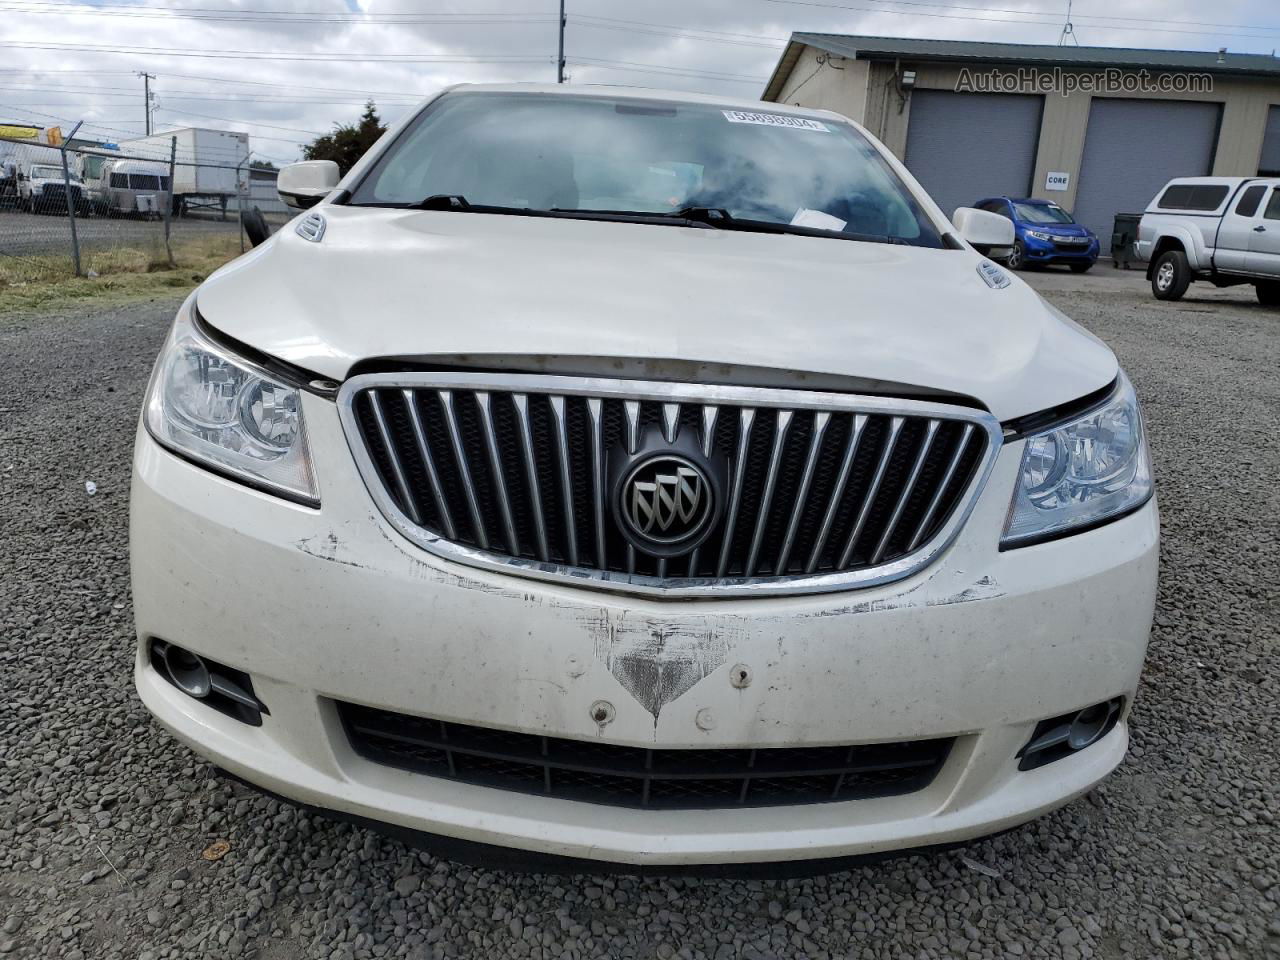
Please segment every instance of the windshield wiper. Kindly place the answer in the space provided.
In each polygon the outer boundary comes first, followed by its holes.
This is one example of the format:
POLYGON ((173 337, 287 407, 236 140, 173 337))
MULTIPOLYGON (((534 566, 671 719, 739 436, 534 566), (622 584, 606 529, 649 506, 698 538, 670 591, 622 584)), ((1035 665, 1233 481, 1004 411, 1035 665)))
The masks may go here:
POLYGON ((735 219, 726 209, 702 206, 689 206, 665 215, 673 219, 680 219, 707 224, 712 226, 730 229, 735 219))
POLYGON ((865 234, 797 225, 780 222, 736 217, 724 208, 692 205, 670 212, 552 207, 548 209, 479 204, 472 204, 461 194, 433 194, 415 203, 373 203, 360 205, 422 210, 514 215, 553 218, 599 220, 655 224, 667 224, 748 232, 834 238, 857 241, 909 245, 910 241, 893 236, 865 234))
POLYGON ((474 208, 463 195, 433 194, 410 206, 414 209, 431 210, 445 210, 468 211, 474 208))
POLYGON ((905 240, 887 235, 865 234, 765 220, 737 218, 722 208, 691 206, 667 215, 672 218, 707 224, 719 229, 778 234, 835 238, 868 242, 909 244, 905 240))

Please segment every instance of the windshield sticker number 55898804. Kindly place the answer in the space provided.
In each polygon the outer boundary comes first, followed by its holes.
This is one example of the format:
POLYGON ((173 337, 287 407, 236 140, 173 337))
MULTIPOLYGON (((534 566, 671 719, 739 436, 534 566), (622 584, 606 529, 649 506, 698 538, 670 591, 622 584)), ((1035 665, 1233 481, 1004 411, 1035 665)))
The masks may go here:
POLYGON ((830 132, 830 128, 826 124, 809 118, 734 110, 722 110, 723 114, 729 122, 762 125, 823 132, 830 132))

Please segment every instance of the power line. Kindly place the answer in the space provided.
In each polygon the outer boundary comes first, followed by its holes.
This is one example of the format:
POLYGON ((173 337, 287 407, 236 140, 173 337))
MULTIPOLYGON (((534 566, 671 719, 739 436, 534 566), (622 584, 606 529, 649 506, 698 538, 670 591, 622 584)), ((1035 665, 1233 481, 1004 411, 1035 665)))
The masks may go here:
POLYGON ((784 44, 786 40, 763 40, 759 41, 694 35, 690 33, 661 29, 653 29, 636 25, 629 25, 623 22, 611 23, 590 21, 576 15, 570 18, 570 22, 578 26, 612 30, 632 34, 638 34, 662 37, 670 37, 748 47, 775 49, 784 44))
MULTIPOLYGON (((323 105, 356 106, 362 105, 369 99, 365 97, 355 97, 343 99, 233 94, 225 96, 194 94, 181 90, 160 89, 153 92, 167 101, 185 101, 242 104, 323 105)), ((20 87, 0 84, 0 89, 16 94, 39 94, 92 95, 95 101, 111 101, 136 100, 136 94, 130 95, 121 88, 58 88, 20 87)), ((379 98, 378 102, 390 106, 412 106, 423 98, 416 97, 401 99, 379 98)), ((83 102, 79 99, 65 101, 39 101, 46 104, 83 102)))
POLYGON ((369 62, 414 64, 419 63, 471 63, 476 64, 497 63, 522 64, 550 62, 551 57, 528 57, 520 55, 385 54, 340 52, 294 53, 271 53, 264 51, 217 50, 200 53, 178 48, 139 47, 72 43, 44 43, 28 41, 0 41, 0 47, 15 49, 37 49, 94 53, 167 56, 192 58, 283 61, 369 62))
MULTIPOLYGON (((255 126, 306 134, 312 137, 324 136, 321 132, 268 123, 228 118, 181 110, 164 105, 158 108, 170 113, 175 113, 185 116, 191 116, 250 126, 255 126)), ((288 140, 284 142, 304 142, 295 140, 288 140)), ((270 138, 264 137, 264 139, 283 139, 281 138, 270 138)))
POLYGON ((571 18, 577 20, 588 19, 594 21, 605 21, 618 24, 637 25, 700 34, 710 34, 733 38, 756 40, 767 40, 779 43, 786 43, 788 38, 749 33, 715 30, 707 28, 697 28, 679 25, 654 23, 646 21, 638 21, 594 15, 576 14, 571 18))
POLYGON ((510 13, 446 13, 442 14, 341 12, 333 11, 257 10, 238 8, 179 7, 162 5, 115 3, 94 3, 91 7, 77 3, 52 3, 41 0, 0 0, 0 9, 11 12, 45 15, 80 15, 119 18, 180 19, 221 20, 232 22, 292 22, 370 24, 492 24, 550 23, 555 21, 544 12, 510 13))
POLYGON ((687 76, 705 79, 749 83, 761 83, 767 78, 705 71, 693 71, 650 64, 600 58, 574 57, 574 61, 586 66, 605 66, 613 69, 669 75, 687 76))

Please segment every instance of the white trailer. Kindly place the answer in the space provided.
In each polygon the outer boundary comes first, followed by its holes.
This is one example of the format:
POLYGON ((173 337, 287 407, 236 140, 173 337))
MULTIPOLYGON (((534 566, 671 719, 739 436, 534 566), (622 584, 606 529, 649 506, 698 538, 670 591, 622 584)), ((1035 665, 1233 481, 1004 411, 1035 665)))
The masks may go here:
POLYGON ((120 143, 120 151, 126 155, 168 163, 172 139, 176 139, 176 163, 173 180, 172 200, 174 215, 182 216, 192 209, 218 209, 224 219, 229 201, 247 190, 248 182, 249 138, 247 133, 201 128, 182 128, 120 143))

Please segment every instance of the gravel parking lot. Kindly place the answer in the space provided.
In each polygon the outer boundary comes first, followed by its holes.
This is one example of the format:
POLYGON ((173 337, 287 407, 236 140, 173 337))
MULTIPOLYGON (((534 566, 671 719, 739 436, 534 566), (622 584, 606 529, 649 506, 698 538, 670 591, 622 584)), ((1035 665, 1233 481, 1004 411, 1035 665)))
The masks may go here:
POLYGON ((370 832, 304 814, 211 777, 208 767, 154 726, 131 689, 133 642, 127 562, 129 456, 142 389, 176 300, 50 317, 0 318, 0 757, 0 956, 7 958, 275 958, 454 957, 1253 958, 1280 956, 1280 748, 1280 443, 1280 312, 1258 306, 1249 288, 1221 292, 1196 286, 1181 304, 1157 304, 1139 275, 1103 267, 1086 277, 1054 272, 1027 276, 1046 296, 1115 347, 1145 401, 1155 454, 1164 532, 1160 602, 1127 763, 1101 789, 1051 816, 957 852, 904 858, 816 879, 768 881, 524 875, 464 867, 424 855, 370 832), (214 863, 200 854, 219 839, 231 849, 214 863))

